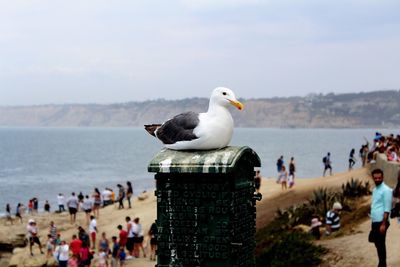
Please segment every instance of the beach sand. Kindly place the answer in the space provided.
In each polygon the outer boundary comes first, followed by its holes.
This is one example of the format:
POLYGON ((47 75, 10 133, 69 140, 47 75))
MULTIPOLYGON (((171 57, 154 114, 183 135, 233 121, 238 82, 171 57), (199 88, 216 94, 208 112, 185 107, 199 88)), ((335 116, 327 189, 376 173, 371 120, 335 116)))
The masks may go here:
MULTIPOLYGON (((356 169, 351 172, 339 173, 331 176, 308 179, 297 179, 294 187, 282 193, 280 185, 275 183, 275 178, 262 179, 261 192, 263 196, 263 200, 257 203, 257 228, 262 227, 273 219, 274 214, 278 208, 284 208, 307 201, 311 197, 313 190, 320 187, 337 188, 352 178, 364 180, 370 180, 367 169, 356 169)), ((356 227, 355 234, 322 241, 318 242, 331 250, 322 266, 377 266, 377 258, 374 245, 367 241, 370 223, 367 221, 356 227)), ((156 217, 156 199, 153 193, 149 193, 149 198, 140 202, 135 198, 132 209, 117 210, 117 204, 101 209, 98 224, 99 233, 104 231, 111 240, 111 235, 118 235, 117 224, 125 225, 125 216, 139 217, 145 234, 156 217)), ((42 214, 34 216, 38 223, 42 242, 45 243, 45 239, 48 230, 47 226, 50 220, 54 220, 63 238, 70 240, 72 234, 77 233, 77 225, 85 226, 85 218, 83 213, 79 211, 76 225, 69 224, 69 217, 68 213, 58 214, 42 214)), ((400 262, 396 253, 400 246, 400 228, 393 219, 387 235, 388 266, 399 266, 400 262)), ((24 225, 19 224, 12 226, 4 226, 4 222, 0 227, 0 233, 10 233, 14 234, 25 233, 26 223, 29 216, 25 216, 24 225)), ((149 267, 155 266, 155 262, 143 257, 127 261, 127 266, 149 267)), ((13 261, 23 262, 25 258, 29 258, 29 247, 18 249, 13 261)), ((43 257, 35 246, 34 249, 35 257, 43 257)))

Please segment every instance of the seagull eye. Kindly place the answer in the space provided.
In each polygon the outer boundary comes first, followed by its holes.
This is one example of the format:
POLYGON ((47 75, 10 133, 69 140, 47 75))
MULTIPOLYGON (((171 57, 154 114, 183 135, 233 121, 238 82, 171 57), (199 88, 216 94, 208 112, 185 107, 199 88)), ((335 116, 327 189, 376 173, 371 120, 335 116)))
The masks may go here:
POLYGON ((225 92, 221 93, 224 95, 227 95, 227 93, 225 92))

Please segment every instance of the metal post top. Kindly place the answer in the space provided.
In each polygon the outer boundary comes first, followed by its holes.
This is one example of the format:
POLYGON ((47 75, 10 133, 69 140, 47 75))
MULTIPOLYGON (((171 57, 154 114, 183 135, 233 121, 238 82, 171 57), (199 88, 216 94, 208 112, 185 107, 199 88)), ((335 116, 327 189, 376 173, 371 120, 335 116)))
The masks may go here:
POLYGON ((192 151, 179 151, 167 149, 161 150, 151 161, 148 166, 148 172, 165 173, 228 173, 234 170, 238 162, 243 159, 249 160, 253 165, 255 167, 261 167, 261 162, 259 156, 250 148, 246 146, 241 147, 230 146, 217 150, 199 151, 200 150, 192 151))

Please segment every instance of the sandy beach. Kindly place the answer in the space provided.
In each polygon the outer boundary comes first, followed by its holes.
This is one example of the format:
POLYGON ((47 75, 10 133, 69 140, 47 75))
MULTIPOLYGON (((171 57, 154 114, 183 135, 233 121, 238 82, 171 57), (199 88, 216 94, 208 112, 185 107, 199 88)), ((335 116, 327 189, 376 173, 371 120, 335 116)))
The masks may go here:
MULTIPOLYGON (((282 192, 280 185, 276 184, 275 178, 263 178, 261 189, 263 200, 257 203, 257 228, 262 227, 273 219, 274 214, 278 208, 285 208, 308 200, 314 190, 320 187, 336 188, 352 178, 363 180, 370 180, 367 169, 357 169, 350 172, 338 173, 331 176, 308 179, 297 179, 294 188, 282 192)), ((367 242, 367 236, 369 231, 370 223, 368 220, 357 226, 353 234, 332 239, 319 241, 319 244, 331 249, 325 258, 325 262, 320 266, 376 266, 377 258, 374 245, 367 242)), ((118 204, 101 209, 98 224, 99 233, 106 232, 109 239, 113 235, 118 235, 117 224, 125 225, 125 216, 139 217, 145 234, 156 217, 156 199, 153 193, 149 193, 149 198, 140 202, 135 198, 132 209, 117 210, 118 204)), ((37 220, 40 231, 40 235, 43 245, 48 231, 48 226, 50 219, 55 222, 63 238, 69 241, 73 233, 77 233, 77 225, 85 226, 85 214, 79 211, 76 224, 70 225, 68 213, 58 214, 40 214, 33 217, 37 220)), ((387 236, 388 266, 399 266, 400 262, 395 253, 400 245, 400 241, 395 237, 400 236, 400 228, 395 220, 392 220, 387 236)), ((38 248, 34 247, 35 257, 29 256, 29 247, 21 249, 16 249, 11 262, 15 266, 29 266, 25 264, 46 257, 39 254, 38 248)), ((17 223, 12 226, 1 224, 0 229, 0 239, 3 240, 19 233, 24 235, 27 221, 31 216, 25 216, 23 225, 17 223)), ((156 263, 144 257, 127 261, 127 266, 150 267, 156 263)))

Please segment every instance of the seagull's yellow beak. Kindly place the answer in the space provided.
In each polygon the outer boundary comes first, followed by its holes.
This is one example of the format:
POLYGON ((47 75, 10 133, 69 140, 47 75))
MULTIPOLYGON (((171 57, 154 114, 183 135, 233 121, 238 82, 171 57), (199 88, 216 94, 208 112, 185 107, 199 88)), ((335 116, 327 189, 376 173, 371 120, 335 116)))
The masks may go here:
POLYGON ((229 101, 232 105, 236 107, 240 110, 243 110, 244 109, 244 105, 240 102, 236 100, 237 101, 230 100, 229 101))

